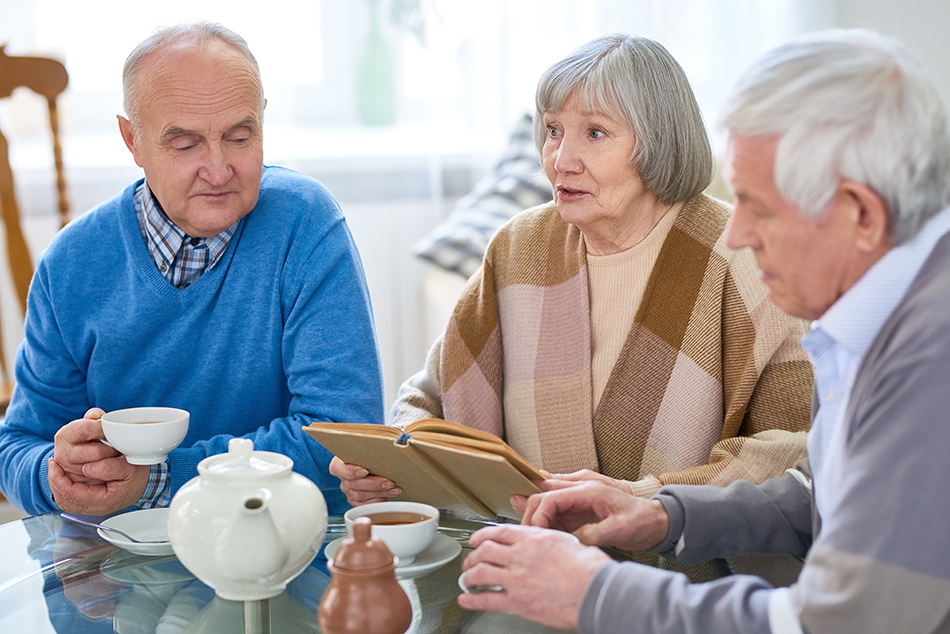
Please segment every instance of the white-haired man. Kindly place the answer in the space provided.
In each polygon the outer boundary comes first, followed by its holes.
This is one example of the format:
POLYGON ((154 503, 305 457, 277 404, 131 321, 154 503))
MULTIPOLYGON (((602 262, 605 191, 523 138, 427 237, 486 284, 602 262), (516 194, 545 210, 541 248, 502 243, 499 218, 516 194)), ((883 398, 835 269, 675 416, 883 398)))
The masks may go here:
POLYGON ((458 600, 464 608, 515 612, 532 619, 585 632, 729 632, 839 634, 950 632, 950 507, 942 502, 950 475, 950 337, 950 139, 945 109, 921 65, 895 42, 865 31, 821 32, 768 53, 744 76, 728 101, 722 124, 729 134, 727 174, 738 201, 726 239, 731 248, 752 247, 771 297, 789 314, 816 321, 803 341, 815 368, 817 408, 809 440, 809 464, 757 486, 740 480, 726 488, 667 486, 651 499, 635 498, 594 483, 543 493, 522 501, 525 525, 488 528, 473 535, 475 550, 466 560, 463 582, 469 586, 500 586, 505 591, 465 594, 458 600), (748 552, 789 552, 804 558, 803 572, 792 587, 776 589, 755 576, 736 576, 693 586, 676 573, 616 561, 580 543, 650 549, 684 563, 748 552))

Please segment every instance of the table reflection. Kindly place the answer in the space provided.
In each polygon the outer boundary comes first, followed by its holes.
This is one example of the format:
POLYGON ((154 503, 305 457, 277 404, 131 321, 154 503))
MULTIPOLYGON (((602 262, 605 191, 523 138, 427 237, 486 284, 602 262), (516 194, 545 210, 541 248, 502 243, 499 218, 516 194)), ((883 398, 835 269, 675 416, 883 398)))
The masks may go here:
MULTIPOLYGON (((174 556, 149 557, 126 552, 102 540, 92 528, 60 519, 57 512, 0 526, 0 632, 29 632, 39 634, 80 634, 109 633, 130 634, 235 633, 255 631, 288 634, 318 632, 316 610, 330 579, 323 550, 307 569, 290 583, 284 593, 264 602, 236 602, 219 599, 212 589, 195 578, 174 556)), ((457 582, 470 534, 487 523, 445 515, 440 522, 440 532, 462 543, 463 553, 443 567, 414 579, 400 580, 413 606, 413 620, 409 632, 416 634, 463 632, 467 634, 499 632, 540 632, 551 631, 510 616, 466 612, 457 606, 457 582)), ((325 544, 346 534, 341 517, 331 517, 325 544)))

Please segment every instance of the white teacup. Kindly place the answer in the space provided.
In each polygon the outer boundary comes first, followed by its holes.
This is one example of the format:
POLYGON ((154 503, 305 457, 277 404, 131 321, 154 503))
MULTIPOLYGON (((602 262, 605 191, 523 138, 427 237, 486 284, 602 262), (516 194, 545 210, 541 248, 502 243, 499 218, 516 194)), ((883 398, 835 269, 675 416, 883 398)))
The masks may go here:
POLYGON ((367 516, 373 521, 372 535, 381 539, 398 559, 398 566, 410 565, 417 555, 430 545, 437 532, 439 517, 439 510, 431 505, 413 502, 389 501, 364 505, 350 509, 343 515, 348 534, 352 536, 353 524, 356 518, 367 516))
POLYGON ((188 431, 190 416, 186 410, 166 407, 138 407, 107 412, 100 419, 106 442, 124 455, 130 464, 145 465, 161 463, 166 459, 168 453, 180 444, 188 431))

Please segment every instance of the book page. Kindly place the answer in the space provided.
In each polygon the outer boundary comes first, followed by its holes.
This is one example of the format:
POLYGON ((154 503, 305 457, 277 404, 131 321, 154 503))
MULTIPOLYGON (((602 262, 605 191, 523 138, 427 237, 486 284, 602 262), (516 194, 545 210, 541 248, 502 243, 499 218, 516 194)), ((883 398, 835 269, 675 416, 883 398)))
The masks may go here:
POLYGON ((503 440, 491 433, 446 420, 437 418, 426 418, 411 423, 405 427, 406 431, 412 433, 425 431, 426 432, 434 432, 454 436, 477 439, 487 442, 504 444, 503 440))
POLYGON ((385 437, 394 440, 403 434, 403 430, 393 427, 382 425, 360 423, 326 422, 313 422, 309 426, 304 427, 304 431, 315 430, 320 430, 332 433, 341 433, 365 435, 375 435, 385 437))
POLYGON ((459 449, 428 442, 414 437, 410 442, 421 453, 450 472, 454 478, 476 498, 497 515, 513 519, 521 518, 509 504, 509 498, 515 494, 528 496, 541 491, 529 479, 503 457, 485 452, 459 449))
POLYGON ((464 449, 493 454, 503 457, 529 480, 541 481, 546 478, 530 463, 497 437, 493 437, 495 442, 487 442, 481 439, 442 434, 434 431, 417 431, 412 434, 412 438, 451 448, 464 449))
POLYGON ((437 443, 450 447, 479 449, 503 456, 530 480, 540 481, 545 479, 538 469, 519 454, 500 438, 490 433, 445 420, 434 418, 429 418, 416 421, 406 426, 405 431, 418 438, 428 442, 437 443))

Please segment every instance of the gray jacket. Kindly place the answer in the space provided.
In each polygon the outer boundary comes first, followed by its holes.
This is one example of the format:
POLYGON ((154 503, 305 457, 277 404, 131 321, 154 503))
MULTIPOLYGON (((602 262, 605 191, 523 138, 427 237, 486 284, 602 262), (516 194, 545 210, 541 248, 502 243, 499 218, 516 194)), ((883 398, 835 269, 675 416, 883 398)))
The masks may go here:
POLYGON ((670 532, 657 551, 683 564, 747 552, 792 553, 806 558, 799 580, 788 589, 774 589, 759 578, 739 575, 691 587, 681 576, 628 563, 612 563, 600 570, 588 589, 580 611, 579 632, 760 633, 801 630, 813 634, 897 634, 950 633, 950 387, 950 235, 945 235, 936 245, 905 296, 878 333, 857 374, 845 416, 848 427, 845 464, 839 481, 814 482, 814 487, 835 487, 844 501, 831 517, 818 518, 814 511, 807 465, 757 486, 740 480, 725 488, 673 486, 663 488, 657 495, 670 514, 670 532), (682 535, 686 547, 674 557, 675 546, 682 535), (777 604, 790 606, 784 617, 777 604))

